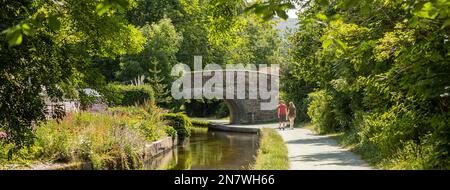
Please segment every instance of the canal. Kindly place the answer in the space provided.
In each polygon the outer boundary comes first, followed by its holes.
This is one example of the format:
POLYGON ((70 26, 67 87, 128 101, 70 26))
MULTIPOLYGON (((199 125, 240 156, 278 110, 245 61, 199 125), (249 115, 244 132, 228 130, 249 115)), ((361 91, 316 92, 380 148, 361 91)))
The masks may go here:
POLYGON ((146 164, 145 169, 152 170, 237 170, 248 169, 254 164, 255 158, 258 148, 258 136, 257 134, 210 131, 205 128, 196 128, 192 130, 192 135, 188 141, 172 150, 150 160, 146 164))

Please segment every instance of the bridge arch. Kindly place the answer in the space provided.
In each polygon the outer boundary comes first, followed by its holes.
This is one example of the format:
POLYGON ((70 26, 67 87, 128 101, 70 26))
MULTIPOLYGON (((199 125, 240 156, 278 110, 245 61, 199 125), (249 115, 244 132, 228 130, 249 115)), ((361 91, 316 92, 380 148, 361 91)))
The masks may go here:
MULTIPOLYGON (((263 75, 267 78, 269 86, 268 85, 268 90, 272 88, 271 83, 272 78, 274 74, 262 72, 252 71, 237 71, 240 72, 245 72, 245 88, 246 95, 245 99, 227 99, 223 92, 219 90, 213 90, 213 94, 208 94, 212 96, 219 95, 225 98, 223 99, 218 99, 225 102, 230 112, 230 124, 246 124, 264 122, 273 121, 277 120, 277 112, 276 108, 270 110, 266 110, 261 108, 262 103, 266 103, 272 100, 265 100, 261 99, 260 95, 255 99, 249 98, 249 87, 259 85, 257 79, 256 83, 249 81, 249 75, 250 73, 254 74, 256 72, 258 76, 263 75)), ((203 92, 203 88, 195 88, 192 84, 191 88, 188 92, 191 95, 195 94, 195 92, 205 95, 205 92, 203 92)), ((184 74, 184 77, 189 77, 193 85, 194 74, 199 72, 189 72, 184 74)), ((235 97, 238 91, 237 88, 239 82, 241 82, 236 79, 237 75, 235 75, 233 80, 234 82, 235 97)), ((216 74, 212 70, 213 74, 210 76, 202 76, 203 84, 214 76, 216 74)), ((225 70, 218 73, 223 73, 222 79, 229 80, 225 74, 225 70)), ((279 93, 276 96, 277 100, 279 97, 279 93)), ((275 75, 277 80, 279 75, 275 75)))

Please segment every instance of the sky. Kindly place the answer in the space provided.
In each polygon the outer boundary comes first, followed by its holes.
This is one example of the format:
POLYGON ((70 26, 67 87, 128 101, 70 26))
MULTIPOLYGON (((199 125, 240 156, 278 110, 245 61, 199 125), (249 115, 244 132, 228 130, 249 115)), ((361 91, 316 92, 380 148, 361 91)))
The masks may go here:
POLYGON ((297 10, 295 9, 290 10, 288 12, 289 18, 298 18, 298 16, 296 14, 297 10))

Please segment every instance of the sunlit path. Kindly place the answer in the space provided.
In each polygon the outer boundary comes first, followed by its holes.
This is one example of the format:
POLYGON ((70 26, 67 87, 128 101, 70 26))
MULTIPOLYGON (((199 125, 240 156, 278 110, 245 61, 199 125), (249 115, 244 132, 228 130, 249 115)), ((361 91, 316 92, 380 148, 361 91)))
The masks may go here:
POLYGON ((365 170, 372 169, 367 163, 351 152, 339 146, 336 141, 326 136, 316 135, 308 129, 297 129, 293 130, 278 131, 284 140, 288 148, 288 154, 290 162, 290 169, 295 170, 365 170))

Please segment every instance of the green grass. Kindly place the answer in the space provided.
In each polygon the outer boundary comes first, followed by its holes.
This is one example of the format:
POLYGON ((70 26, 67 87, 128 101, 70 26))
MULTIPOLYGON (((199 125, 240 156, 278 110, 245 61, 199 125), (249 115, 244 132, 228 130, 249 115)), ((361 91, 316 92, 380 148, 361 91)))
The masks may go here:
POLYGON ((266 128, 261 130, 260 148, 257 154, 256 161, 255 165, 254 165, 253 169, 258 170, 285 170, 289 169, 289 165, 288 154, 287 148, 283 140, 276 130, 266 128))
POLYGON ((208 127, 208 126, 210 123, 210 121, 197 119, 190 118, 191 123, 195 126, 200 127, 208 127))
POLYGON ((209 129, 208 128, 208 127, 201 126, 195 125, 194 124, 191 128, 191 133, 207 133, 209 129))

